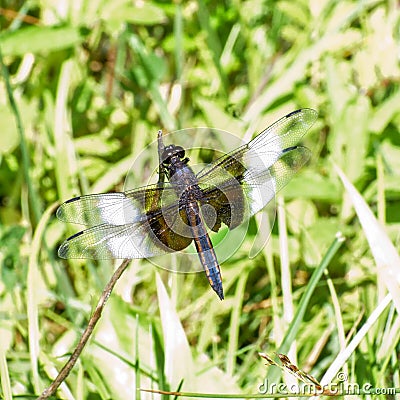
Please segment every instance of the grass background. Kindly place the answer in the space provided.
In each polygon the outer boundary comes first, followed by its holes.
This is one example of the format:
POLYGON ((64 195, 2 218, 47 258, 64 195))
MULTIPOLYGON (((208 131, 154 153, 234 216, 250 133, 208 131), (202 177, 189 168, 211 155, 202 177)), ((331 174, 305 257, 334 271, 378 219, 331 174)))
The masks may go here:
MULTIPOLYGON (((226 300, 220 303, 202 274, 178 275, 156 268, 146 260, 134 260, 113 292, 96 333, 57 396, 72 399, 110 399, 151 398, 158 396, 135 391, 138 387, 206 393, 256 393, 264 380, 279 382, 280 370, 266 366, 256 353, 282 351, 301 368, 326 383, 341 380, 335 374, 341 367, 349 382, 376 387, 400 387, 399 367, 400 303, 398 246, 400 235, 400 120, 399 63, 400 9, 397 1, 287 1, 253 0, 215 3, 201 0, 185 2, 79 1, 2 1, 0 11, 0 47, 2 58, 0 89, 0 371, 2 398, 34 398, 49 384, 70 353, 115 265, 84 260, 60 261, 55 250, 64 238, 78 229, 54 219, 56 204, 78 194, 120 190, 133 159, 155 137, 157 130, 207 126, 223 129, 247 139, 290 111, 306 106, 317 110, 320 118, 303 141, 314 153, 311 161, 280 194, 278 219, 266 248, 255 258, 248 257, 256 229, 250 230, 241 248, 222 267, 226 300), (340 230, 346 239, 342 244, 336 235, 340 230)), ((260 219, 260 214, 251 222, 254 229, 260 219)), ((177 262, 174 257, 166 256, 166 263, 177 262)))

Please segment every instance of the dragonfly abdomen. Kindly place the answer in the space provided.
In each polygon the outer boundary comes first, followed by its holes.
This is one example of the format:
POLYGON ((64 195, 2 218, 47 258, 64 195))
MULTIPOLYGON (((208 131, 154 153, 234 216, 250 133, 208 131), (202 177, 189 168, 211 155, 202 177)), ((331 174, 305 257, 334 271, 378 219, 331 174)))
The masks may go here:
POLYGON ((201 219, 199 206, 197 202, 193 201, 188 203, 186 209, 188 220, 192 233, 198 255, 202 264, 211 287, 217 294, 222 301, 224 298, 221 273, 219 264, 211 241, 204 224, 201 219))

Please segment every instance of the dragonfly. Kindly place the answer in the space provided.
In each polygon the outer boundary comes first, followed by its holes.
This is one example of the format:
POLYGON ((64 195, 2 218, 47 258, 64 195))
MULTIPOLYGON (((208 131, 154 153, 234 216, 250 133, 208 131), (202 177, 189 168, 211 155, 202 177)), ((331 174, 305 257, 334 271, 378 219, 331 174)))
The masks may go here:
POLYGON ((81 258, 98 259, 134 259, 149 258, 183 250, 193 243, 210 285, 220 299, 224 299, 221 269, 209 234, 210 230, 217 233, 224 224, 230 230, 236 228, 265 207, 293 176, 310 159, 311 151, 298 143, 317 119, 317 113, 314 109, 304 108, 289 113, 264 130, 249 142, 221 156, 196 173, 192 169, 183 147, 174 144, 164 145, 162 130, 157 133, 159 182, 123 192, 82 195, 66 201, 57 209, 56 215, 61 221, 83 225, 88 228, 72 235, 59 246, 58 255, 65 259, 81 258))

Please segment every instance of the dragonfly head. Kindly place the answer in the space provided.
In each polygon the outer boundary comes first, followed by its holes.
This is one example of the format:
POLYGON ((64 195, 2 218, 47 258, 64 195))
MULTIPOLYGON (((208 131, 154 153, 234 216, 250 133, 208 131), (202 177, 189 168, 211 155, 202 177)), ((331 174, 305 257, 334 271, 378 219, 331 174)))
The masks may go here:
POLYGON ((172 164, 178 161, 182 161, 186 163, 188 162, 188 158, 184 159, 185 155, 185 150, 180 146, 173 145, 169 145, 164 148, 162 155, 162 161, 164 166, 167 167, 172 164))

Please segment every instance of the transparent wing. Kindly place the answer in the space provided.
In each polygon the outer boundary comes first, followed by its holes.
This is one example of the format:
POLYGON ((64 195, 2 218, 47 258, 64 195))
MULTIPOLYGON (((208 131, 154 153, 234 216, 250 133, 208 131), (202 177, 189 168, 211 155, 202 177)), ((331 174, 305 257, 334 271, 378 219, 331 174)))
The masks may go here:
POLYGON ((310 152, 307 148, 295 145, 312 125, 317 117, 316 111, 309 109, 302 109, 291 113, 282 118, 262 132, 247 144, 220 158, 197 174, 199 185, 203 190, 204 194, 203 204, 208 204, 212 206, 204 212, 207 225, 216 231, 220 228, 222 221, 232 229, 240 224, 263 208, 273 199, 275 195, 310 158, 310 152))
POLYGON ((170 184, 166 183, 161 188, 157 185, 152 185, 126 192, 89 195, 75 198, 64 203, 57 209, 57 217, 63 221, 83 224, 92 227, 70 237, 60 247, 58 253, 61 258, 88 258, 99 259, 122 258, 145 258, 181 250, 187 247, 192 240, 184 205, 179 203, 179 199, 170 184))
POLYGON ((162 188, 156 184, 143 187, 125 192, 120 192, 80 196, 69 200, 65 202, 57 209, 56 215, 61 221, 91 226, 103 224, 122 225, 139 221, 148 213, 156 209, 161 206, 167 207, 178 201, 176 194, 172 187, 166 182, 162 188))

